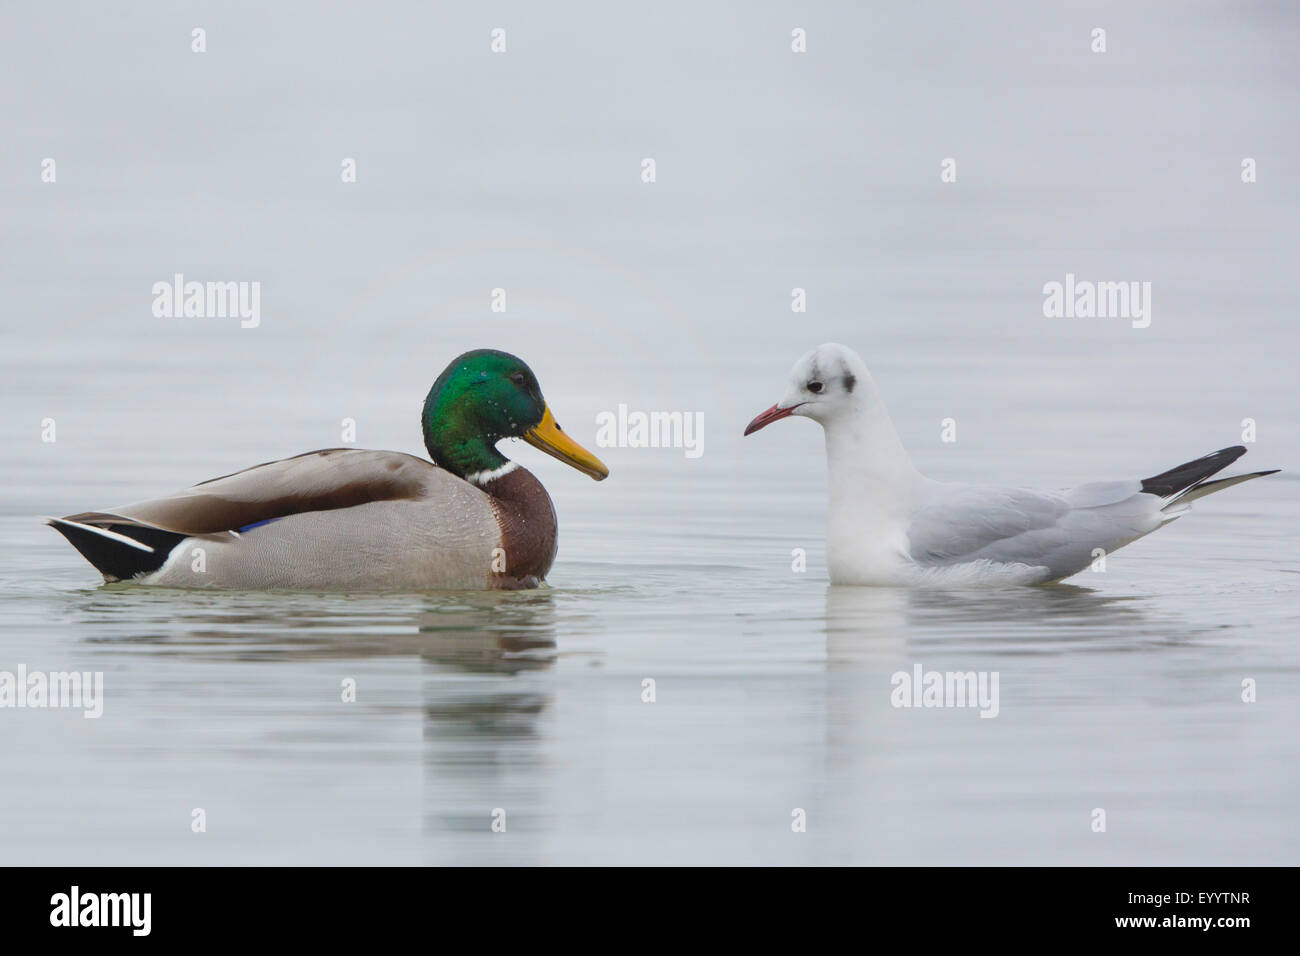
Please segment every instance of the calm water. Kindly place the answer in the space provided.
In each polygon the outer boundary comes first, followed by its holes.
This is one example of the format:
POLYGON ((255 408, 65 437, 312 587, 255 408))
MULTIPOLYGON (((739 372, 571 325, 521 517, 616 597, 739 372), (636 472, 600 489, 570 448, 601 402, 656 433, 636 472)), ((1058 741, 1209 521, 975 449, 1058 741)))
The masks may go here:
POLYGON ((788 53, 789 26, 734 9, 619 20, 581 6, 448 12, 340 9, 311 22, 238 4, 208 22, 209 53, 189 53, 189 23, 142 4, 134 15, 15 13, 0 39, 0 99, 13 147, 0 157, 4 486, 0 498, 0 669, 103 671, 105 713, 0 709, 0 863, 1176 863, 1300 863, 1300 609, 1300 391, 1295 380, 1294 272, 1300 187, 1281 170, 1296 154, 1294 12, 1104 11, 1113 48, 1101 58, 1086 50, 1092 5, 1052 12, 1006 7, 877 15, 831 4, 808 14, 809 54, 788 53), (680 449, 597 449, 613 473, 600 485, 516 442, 505 449, 542 477, 560 513, 560 553, 546 590, 511 594, 340 595, 170 592, 107 585, 38 517, 136 501, 268 459, 339 444, 342 418, 356 419, 358 445, 419 452, 419 403, 443 364, 465 347, 509 348, 530 362, 564 428, 592 448, 596 413, 618 407, 704 413, 704 456, 690 461, 680 449), (829 588, 824 565, 825 469, 817 427, 794 420, 741 440, 744 423, 779 397, 793 359, 824 339, 853 345, 871 365, 918 466, 935 477, 1047 486, 1150 474, 1239 440, 1245 417, 1259 434, 1242 466, 1287 470, 1198 503, 1193 513, 1060 588, 941 593, 829 588), (179 271, 192 278, 262 281, 262 323, 152 317, 150 285, 179 271), (1041 289, 1065 276, 1153 282, 1154 321, 1043 318, 1041 289), (891 707, 890 675, 922 668, 1000 674, 999 714, 891 707), (511 52, 493 60, 487 29, 508 26, 511 52), (958 183, 938 183, 939 159, 958 157, 958 183), (1259 183, 1239 182, 1241 156, 1258 158, 1259 183), (38 181, 42 156, 58 158, 58 183, 38 181), (358 183, 337 180, 345 156, 358 157, 358 183), (658 182, 638 181, 643 156, 658 158, 658 182), (789 311, 794 286, 808 289, 808 313, 789 311), (510 293, 505 315, 488 309, 494 287, 510 293), (940 420, 952 417, 958 441, 940 442, 940 420))

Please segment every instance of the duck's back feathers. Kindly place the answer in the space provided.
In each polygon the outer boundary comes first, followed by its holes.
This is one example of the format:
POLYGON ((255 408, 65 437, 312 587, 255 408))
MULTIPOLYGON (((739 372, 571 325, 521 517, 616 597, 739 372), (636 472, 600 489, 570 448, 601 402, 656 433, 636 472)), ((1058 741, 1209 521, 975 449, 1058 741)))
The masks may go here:
POLYGON ((108 580, 136 579, 146 583, 195 587, 333 589, 510 587, 535 585, 548 570, 554 547, 554 516, 547 498, 537 533, 549 537, 546 567, 513 568, 503 547, 502 503, 480 488, 423 459, 400 453, 354 449, 327 449, 264 464, 196 485, 174 494, 105 511, 87 512, 50 521, 108 580))
POLYGON ((417 500, 453 483, 465 484, 461 480, 418 457, 392 452, 337 448, 311 452, 267 463, 204 482, 174 494, 128 505, 110 512, 87 512, 66 517, 69 521, 93 524, 122 521, 189 535, 201 535, 235 531, 270 520, 301 513, 352 507, 374 501, 417 500))

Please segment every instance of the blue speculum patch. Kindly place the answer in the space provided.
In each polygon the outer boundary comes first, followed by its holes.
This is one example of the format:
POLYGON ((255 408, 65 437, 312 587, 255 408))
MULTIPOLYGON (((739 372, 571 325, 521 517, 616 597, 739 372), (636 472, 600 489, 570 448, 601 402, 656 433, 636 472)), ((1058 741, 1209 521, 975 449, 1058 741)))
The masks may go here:
POLYGON ((255 522, 237 529, 238 533, 243 533, 255 528, 268 524, 274 521, 279 520, 277 516, 270 518, 255 522))

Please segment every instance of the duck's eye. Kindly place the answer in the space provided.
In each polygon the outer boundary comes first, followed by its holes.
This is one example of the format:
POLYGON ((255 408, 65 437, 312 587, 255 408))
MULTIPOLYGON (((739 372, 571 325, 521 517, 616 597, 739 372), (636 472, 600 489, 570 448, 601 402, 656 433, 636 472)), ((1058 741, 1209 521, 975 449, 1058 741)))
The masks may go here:
POLYGON ((522 372, 515 372, 510 375, 510 380, 515 384, 521 387, 525 385, 526 379, 522 372))
POLYGON ((813 393, 821 393, 824 387, 823 383, 819 381, 812 381, 807 384, 807 390, 813 393))

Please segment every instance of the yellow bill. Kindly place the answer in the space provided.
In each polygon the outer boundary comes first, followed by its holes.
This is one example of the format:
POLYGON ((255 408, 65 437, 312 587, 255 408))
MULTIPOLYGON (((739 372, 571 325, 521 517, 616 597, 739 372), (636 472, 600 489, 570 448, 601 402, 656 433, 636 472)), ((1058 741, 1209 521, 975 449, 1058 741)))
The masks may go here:
POLYGON ((541 422, 524 433, 523 437, 526 442, 597 480, 602 480, 609 475, 608 468, 597 458, 566 435, 557 423, 547 405, 541 422))

